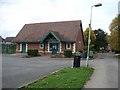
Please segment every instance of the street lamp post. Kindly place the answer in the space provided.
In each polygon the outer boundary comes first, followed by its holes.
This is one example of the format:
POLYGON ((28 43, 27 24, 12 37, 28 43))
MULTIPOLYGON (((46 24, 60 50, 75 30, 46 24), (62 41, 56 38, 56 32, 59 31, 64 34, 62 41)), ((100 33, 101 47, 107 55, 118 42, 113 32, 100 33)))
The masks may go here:
POLYGON ((91 42, 90 37, 91 33, 90 32, 92 29, 91 25, 92 19, 92 7, 98 7, 103 5, 100 3, 92 6, 91 7, 91 13, 90 18, 89 31, 88 42, 87 55, 86 63, 86 67, 88 67, 89 63, 88 60, 89 62, 89 54, 90 44, 90 40, 91 42))

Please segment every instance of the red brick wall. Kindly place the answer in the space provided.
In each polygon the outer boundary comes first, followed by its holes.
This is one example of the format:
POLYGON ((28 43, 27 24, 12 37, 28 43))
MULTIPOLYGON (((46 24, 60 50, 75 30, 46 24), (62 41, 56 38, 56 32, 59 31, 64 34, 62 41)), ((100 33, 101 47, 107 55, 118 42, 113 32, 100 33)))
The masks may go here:
POLYGON ((61 51, 63 52, 65 50, 65 46, 66 44, 65 43, 61 43, 61 51))
MULTIPOLYGON (((42 52, 43 50, 43 48, 40 48, 40 44, 38 43, 33 43, 35 44, 30 43, 32 44, 28 43, 28 50, 31 49, 38 49, 39 52, 42 52)), ((46 43, 45 46, 45 51, 48 51, 48 43, 46 43)))
MULTIPOLYGON (((44 49, 40 48, 40 44, 38 43, 33 43, 35 44, 31 43, 27 43, 27 50, 32 49, 38 49, 39 53, 40 51, 42 55, 43 54, 43 50, 44 49)), ((49 55, 50 52, 48 52, 48 43, 46 43, 45 46, 45 51, 46 55, 49 55)), ((60 43, 62 44, 61 47, 61 51, 63 52, 66 48, 65 49, 66 45, 65 43, 60 43)), ((20 44, 17 44, 17 53, 19 51, 20 53, 20 44)), ((71 43, 71 50, 73 50, 73 43, 71 43)))
POLYGON ((41 49, 39 44, 37 43, 32 44, 28 43, 27 46, 28 44, 28 50, 31 49, 39 49, 37 50, 42 51, 42 49, 41 49))
POLYGON ((17 50, 20 50, 20 44, 17 44, 17 50))
POLYGON ((73 52, 73 43, 71 43, 71 49, 73 52))
POLYGON ((16 53, 20 53, 20 44, 17 44, 16 53))
POLYGON ((48 51, 48 43, 46 43, 45 46, 45 51, 48 51))
MULTIPOLYGON (((62 43, 61 49, 62 53, 66 48, 65 49, 66 45, 65 43, 62 43)), ((71 49, 69 49, 73 51, 73 43, 71 43, 71 49)))
POLYGON ((84 47, 82 34, 81 30, 79 30, 78 35, 76 41, 76 51, 83 50, 84 47), (79 40, 81 43, 79 45, 79 40))

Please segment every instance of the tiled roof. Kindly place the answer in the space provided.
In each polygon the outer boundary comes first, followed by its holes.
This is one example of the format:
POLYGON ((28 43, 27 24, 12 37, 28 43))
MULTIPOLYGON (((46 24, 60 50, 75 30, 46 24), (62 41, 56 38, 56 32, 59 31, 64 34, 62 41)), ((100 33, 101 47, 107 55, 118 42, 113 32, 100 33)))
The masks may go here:
POLYGON ((1 37, 3 36, 0 36, 0 42, 4 41, 5 40, 1 37))
POLYGON ((79 20, 75 20, 77 21, 70 21, 54 22, 41 23, 25 24, 21 30, 17 35, 15 39, 14 38, 13 42, 40 42, 41 39, 50 31, 52 31, 56 36, 60 38, 61 41, 68 41, 72 42, 76 41, 79 29, 80 30, 81 30, 82 33, 82 28, 80 24, 81 24, 83 23, 79 20))
POLYGON ((6 37, 5 41, 7 42, 11 42, 15 37, 6 37))

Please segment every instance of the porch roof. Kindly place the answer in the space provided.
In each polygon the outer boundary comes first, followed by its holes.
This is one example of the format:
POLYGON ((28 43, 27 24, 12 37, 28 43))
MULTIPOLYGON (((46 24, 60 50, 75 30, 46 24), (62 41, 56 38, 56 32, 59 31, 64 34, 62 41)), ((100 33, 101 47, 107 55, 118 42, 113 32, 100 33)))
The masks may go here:
POLYGON ((47 37, 49 34, 52 34, 56 40, 60 42, 61 41, 58 33, 57 32, 49 31, 44 37, 43 35, 43 39, 42 37, 40 41, 42 44, 43 42, 47 37))

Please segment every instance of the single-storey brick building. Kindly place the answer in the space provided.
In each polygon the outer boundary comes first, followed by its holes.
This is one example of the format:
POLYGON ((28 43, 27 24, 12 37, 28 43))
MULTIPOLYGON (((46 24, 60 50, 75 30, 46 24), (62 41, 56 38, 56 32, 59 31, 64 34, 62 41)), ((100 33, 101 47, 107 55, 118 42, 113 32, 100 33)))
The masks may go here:
POLYGON ((5 42, 5 44, 15 44, 11 42, 13 41, 12 40, 16 37, 6 37, 5 42))
POLYGON ((62 52, 66 49, 68 49, 72 50, 73 53, 80 50, 83 50, 84 44, 84 38, 83 33, 82 24, 81 20, 77 20, 75 21, 70 21, 54 22, 41 23, 25 24, 21 30, 13 40, 13 42, 17 43, 17 48, 16 52, 19 52, 24 53, 28 51, 26 50, 33 49, 38 49, 39 53, 43 54, 41 53, 47 54, 51 53, 51 52, 53 48, 57 50, 57 53, 64 53, 62 52))

